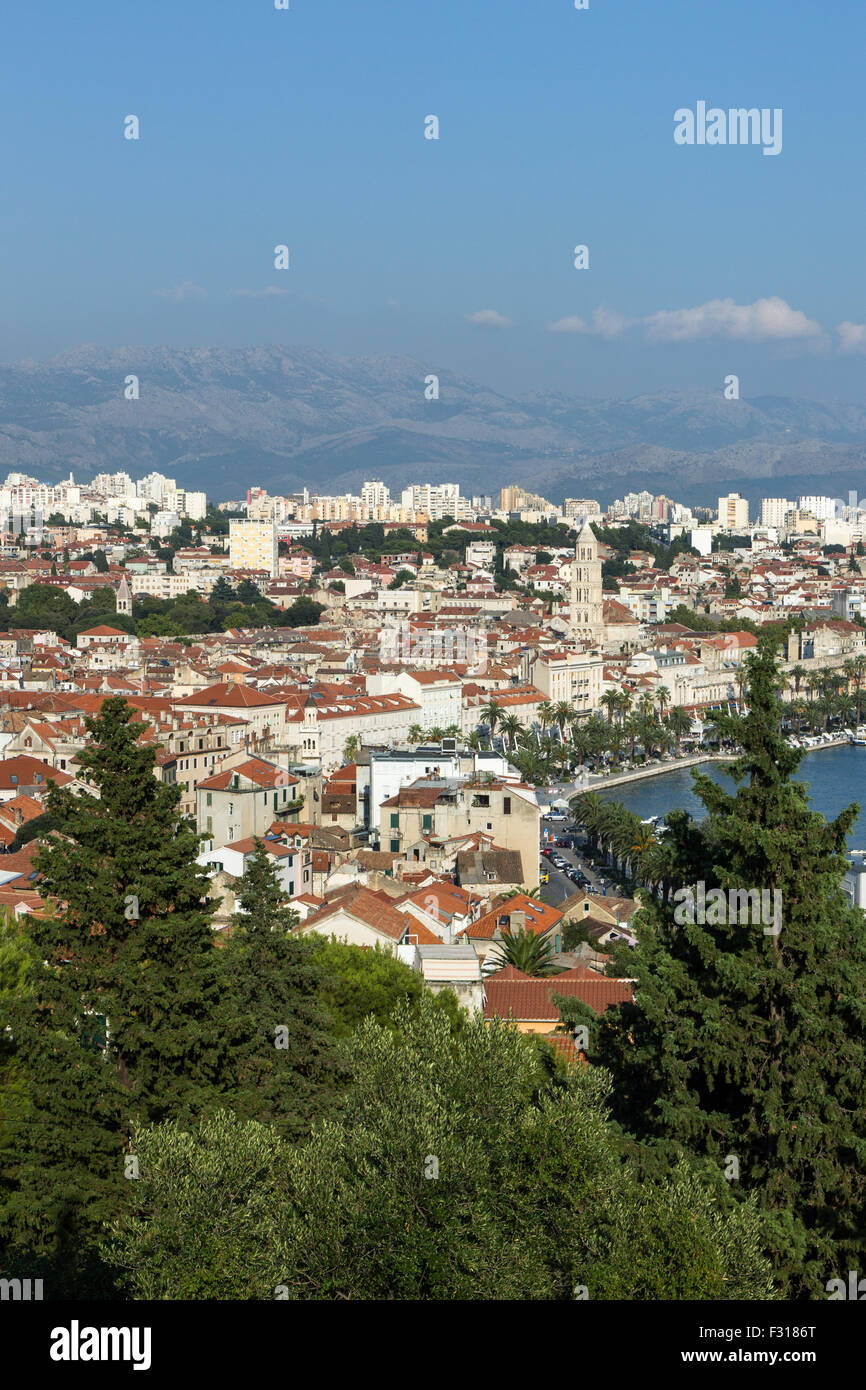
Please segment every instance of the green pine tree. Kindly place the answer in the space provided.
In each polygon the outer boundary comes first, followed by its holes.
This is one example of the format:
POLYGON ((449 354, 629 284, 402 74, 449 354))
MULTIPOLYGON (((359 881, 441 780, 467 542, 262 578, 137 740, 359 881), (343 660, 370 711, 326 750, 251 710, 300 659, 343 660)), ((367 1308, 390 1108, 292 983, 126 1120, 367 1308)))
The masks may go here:
POLYGON ((230 1060, 229 1103, 240 1118, 272 1122, 283 1137, 295 1138, 308 1134, 312 1118, 323 1113, 335 1093, 339 1072, 331 1022, 319 1003, 326 977, 315 944, 296 935, 298 912, 285 905, 285 896, 264 843, 257 838, 255 851, 238 886, 239 911, 233 918, 233 933, 221 953, 225 988, 221 1019, 230 1060))
POLYGON ((698 826, 683 813, 671 818, 666 844, 668 887, 644 906, 639 947, 621 953, 628 974, 636 979, 637 1002, 603 1015, 589 1059, 605 1064, 614 1076, 614 1114, 628 1132, 657 1153, 689 1152, 728 1177, 732 1194, 755 1193, 766 1215, 767 1241, 782 1290, 821 1296, 828 1279, 866 1260, 862 1221, 866 1189, 866 938, 862 914, 850 906, 841 886, 846 838, 859 809, 852 805, 829 823, 809 807, 805 786, 791 779, 801 755, 782 739, 778 677, 772 641, 764 641, 747 663, 747 715, 720 717, 718 727, 740 745, 743 754, 728 768, 736 787, 731 792, 702 774, 694 782, 708 815, 698 826), (747 906, 741 890, 766 890, 760 921, 754 922, 756 902, 747 906), (700 911, 698 884, 709 903, 700 911))
POLYGON ((187 1122, 217 1098, 224 1046, 213 1015, 219 1000, 219 970, 210 921, 213 905, 205 902, 206 878, 195 862, 199 837, 188 821, 178 818, 179 790, 154 778, 155 746, 137 742, 143 729, 124 700, 113 696, 87 725, 93 739, 78 756, 82 775, 95 790, 78 795, 52 784, 47 809, 64 827, 64 837, 48 839, 35 861, 48 910, 27 922, 36 962, 30 976, 31 992, 11 1001, 3 1012, 28 1069, 28 1104, 10 1107, 9 1125, 15 1158, 12 1193, 4 1206, 3 1220, 13 1240, 58 1259, 78 1248, 116 1206, 124 1189, 132 1121, 153 1122, 169 1117, 187 1122))

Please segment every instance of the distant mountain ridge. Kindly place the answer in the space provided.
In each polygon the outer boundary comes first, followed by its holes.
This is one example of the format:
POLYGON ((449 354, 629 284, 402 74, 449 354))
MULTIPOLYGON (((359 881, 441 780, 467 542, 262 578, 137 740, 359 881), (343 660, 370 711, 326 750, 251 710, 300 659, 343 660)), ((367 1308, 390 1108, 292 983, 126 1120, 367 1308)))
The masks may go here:
POLYGON ((503 483, 518 482, 559 502, 566 495, 592 495, 604 502, 630 488, 645 486, 687 500, 742 479, 744 493, 770 490, 770 479, 803 480, 801 491, 811 491, 825 475, 866 493, 866 408, 768 396, 729 402, 720 392, 662 392, 621 400, 592 400, 547 391, 511 398, 453 372, 406 357, 343 358, 310 348, 266 346, 245 349, 144 347, 107 348, 86 343, 46 360, 0 364, 0 465, 56 482, 71 471, 82 481, 101 471, 127 470, 135 477, 157 468, 218 500, 239 496, 252 482, 278 493, 297 490, 356 491, 365 478, 381 478, 396 492, 413 481, 459 481, 463 492, 497 494, 503 483), (124 379, 131 374, 140 378, 140 400, 124 399, 124 379), (425 379, 433 372, 439 376, 439 400, 425 400, 425 379))

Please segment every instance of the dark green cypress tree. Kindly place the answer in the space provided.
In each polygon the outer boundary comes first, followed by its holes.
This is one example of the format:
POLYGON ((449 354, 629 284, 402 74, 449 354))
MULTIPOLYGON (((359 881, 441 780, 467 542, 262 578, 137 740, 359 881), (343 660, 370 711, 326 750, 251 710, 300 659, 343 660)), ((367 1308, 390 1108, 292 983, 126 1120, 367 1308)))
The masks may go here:
POLYGON ((95 790, 78 795, 52 784, 47 809, 64 827, 64 837, 47 840, 36 861, 48 909, 27 923, 36 961, 27 995, 11 1002, 5 1013, 28 1074, 28 1104, 11 1108, 12 1192, 2 1212, 7 1231, 20 1243, 58 1258, 82 1242, 116 1206, 124 1189, 132 1121, 188 1120, 207 1109, 219 1089, 223 1045, 214 1014, 219 1001, 219 973, 210 920, 214 905, 205 901, 207 879, 195 862, 200 840, 190 823, 178 817, 179 790, 154 778, 155 747, 137 742, 143 728, 123 698, 105 699, 99 717, 87 721, 92 740, 79 755, 81 774, 95 790))
POLYGON ((688 1152, 729 1177, 732 1194, 755 1192, 766 1214, 768 1243, 781 1288, 791 1294, 822 1296, 828 1279, 866 1264, 866 923, 842 891, 846 838, 858 811, 851 806, 829 823, 810 808, 804 786, 791 779, 801 756, 783 741, 774 646, 766 640, 748 661, 746 716, 723 716, 718 724, 744 751, 728 769, 736 785, 733 793, 702 774, 694 779, 708 815, 698 826, 680 814, 664 842, 672 881, 669 896, 648 899, 640 946, 621 953, 629 975, 636 977, 637 1004, 608 1012, 600 1022, 591 1059, 607 1066, 614 1076, 614 1113, 626 1130, 656 1153, 688 1152), (762 919, 754 923, 754 905, 731 899, 730 890, 767 890, 762 919), (701 912, 698 884, 725 893, 725 907, 710 898, 701 912))
POLYGON ((315 944, 294 934, 299 915, 285 904, 284 894, 264 843, 256 839, 256 849, 237 888, 240 911, 233 917, 233 933, 221 954, 226 986, 221 1016, 228 1050, 231 1079, 227 1100, 240 1118, 272 1122, 283 1136, 295 1139, 308 1134, 312 1119, 322 1116, 334 1098, 339 1072, 332 1023, 319 1002, 326 980, 315 944))

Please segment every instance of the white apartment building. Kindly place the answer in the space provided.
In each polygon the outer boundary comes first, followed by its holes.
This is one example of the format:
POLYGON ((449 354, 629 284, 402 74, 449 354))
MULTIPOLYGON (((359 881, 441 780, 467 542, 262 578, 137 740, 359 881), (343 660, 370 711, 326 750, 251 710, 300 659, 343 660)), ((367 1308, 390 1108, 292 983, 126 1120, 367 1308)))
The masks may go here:
POLYGON ((420 707, 420 715, 416 722, 424 729, 460 727, 462 708, 462 680, 455 672, 444 669, 423 670, 379 673, 368 678, 368 688, 370 694, 402 693, 420 707))
POLYGON ((232 569, 265 570, 272 578, 278 575, 278 545, 275 521, 258 521, 230 519, 230 561, 232 569))
POLYGON ((138 497, 148 502, 152 501, 161 505, 168 500, 168 495, 176 491, 176 481, 157 472, 153 472, 136 482, 136 490, 138 497))
POLYGON ((362 503, 367 506, 378 507, 389 507, 391 503, 390 491, 386 485, 380 480, 365 481, 362 486, 360 495, 362 503))
POLYGON ((470 511, 468 500, 460 498, 460 489, 458 484, 444 483, 436 485, 427 483, 408 487, 402 491, 401 504, 404 509, 424 513, 432 520, 438 520, 450 515, 456 519, 470 511))
POLYGON ((207 503, 207 497, 205 492, 199 491, 190 491, 181 489, 176 492, 176 506, 189 520, 202 520, 206 517, 207 503))
POLYGON ((823 521, 835 519, 837 512, 837 500, 823 495, 812 495, 810 496, 799 496, 797 503, 797 510, 804 513, 809 513, 819 521, 823 521))
POLYGON ((150 530, 152 535, 158 537, 165 537, 170 535, 172 531, 180 525, 180 514, 174 510, 161 510, 153 514, 150 530))
POLYGON ((129 473, 122 471, 113 474, 101 473, 96 476, 89 485, 89 490, 98 493, 107 498, 129 498, 133 503, 136 497, 136 487, 129 473))
POLYGON ((783 498, 763 498, 761 504, 761 525, 765 527, 780 527, 784 526, 787 513, 793 508, 790 500, 783 498))
POLYGON ((748 529, 749 522, 748 503, 739 493, 730 493, 726 496, 718 498, 718 515, 719 525, 721 529, 737 532, 742 532, 748 529))
POLYGON ((491 541, 477 540, 472 542, 466 547, 465 557, 466 563, 474 567, 485 568, 491 568, 495 560, 496 552, 495 543, 491 541))

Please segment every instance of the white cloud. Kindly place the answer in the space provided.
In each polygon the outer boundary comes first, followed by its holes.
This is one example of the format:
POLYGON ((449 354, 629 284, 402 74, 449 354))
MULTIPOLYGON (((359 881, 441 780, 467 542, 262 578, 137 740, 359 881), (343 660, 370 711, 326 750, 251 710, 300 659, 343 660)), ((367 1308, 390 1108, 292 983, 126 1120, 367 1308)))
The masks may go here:
POLYGON ((822 328, 800 311, 792 308, 781 298, 775 296, 757 300, 751 305, 739 305, 732 299, 717 299, 693 308, 672 311, 662 310, 643 320, 647 335, 654 340, 675 342, 714 338, 758 342, 770 340, 804 339, 822 334, 822 328))
POLYGON ((617 313, 602 306, 594 310, 592 316, 593 332, 605 338, 614 338, 620 336, 637 321, 617 313))
POLYGON ((548 324, 546 331, 554 333, 586 333, 590 331, 589 325, 584 320, 577 316, 569 316, 548 324))
POLYGON ((857 353, 866 351, 866 325, 857 324, 846 321, 837 325, 836 330, 839 337, 839 350, 844 353, 857 353))
POLYGON ((192 299, 203 299, 207 297, 206 291, 188 279, 173 288, 156 290, 155 295, 169 299, 177 303, 192 299))
POLYGON ((608 339, 619 337, 637 321, 603 307, 594 309, 590 323, 577 316, 568 316, 547 325, 547 332, 593 334, 608 339))
POLYGON ((287 289, 278 287, 273 285, 270 285, 262 289, 256 290, 244 289, 240 289, 232 291, 234 295, 242 297, 255 298, 265 298, 288 295, 291 292, 287 289))
POLYGON ((504 328, 512 326, 512 320, 502 315, 494 309, 485 309, 466 316, 466 320, 471 326, 498 328, 504 328))

